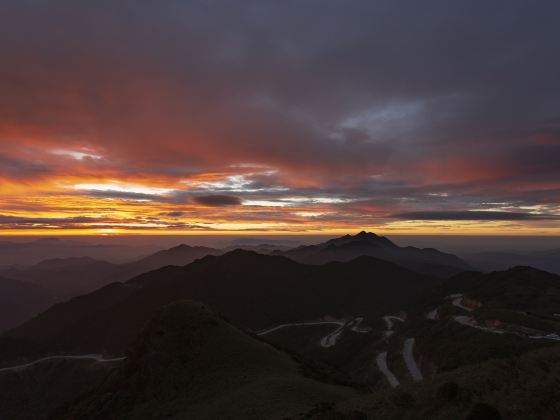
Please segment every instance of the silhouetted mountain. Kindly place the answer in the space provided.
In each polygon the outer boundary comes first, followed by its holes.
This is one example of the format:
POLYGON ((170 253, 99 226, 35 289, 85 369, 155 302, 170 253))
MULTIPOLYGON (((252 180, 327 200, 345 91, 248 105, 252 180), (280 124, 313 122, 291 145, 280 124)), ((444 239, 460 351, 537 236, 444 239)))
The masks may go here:
POLYGON ((299 262, 310 264, 322 264, 333 261, 348 261, 360 256, 370 256, 394 262, 410 269, 430 275, 447 276, 471 269, 469 265, 455 255, 444 253, 432 248, 399 247, 388 239, 363 231, 354 236, 348 235, 327 241, 317 245, 300 246, 291 250, 276 252, 275 255, 282 255, 299 262))
POLYGON ((52 293, 42 287, 16 280, 0 277, 0 332, 17 325, 51 306, 56 300, 52 293))
POLYGON ((34 319, 9 333, 9 337, 30 340, 30 347, 61 349, 91 352, 122 352, 146 322, 163 305, 179 299, 191 299, 207 303, 238 325, 256 330, 286 322, 295 322, 328 316, 341 317, 367 316, 372 318, 413 305, 428 296, 437 282, 434 278, 415 273, 389 262, 369 257, 362 257, 348 263, 332 263, 322 266, 303 265, 282 257, 266 256, 247 251, 237 250, 221 256, 208 256, 183 267, 168 266, 139 276, 125 283, 115 283, 87 295, 56 305, 34 319))
POLYGON ((336 402, 359 394, 353 389, 320 382, 302 374, 306 369, 286 354, 261 341, 247 335, 223 320, 203 305, 191 302, 177 302, 163 308, 148 325, 136 341, 123 364, 100 388, 88 393, 55 414, 53 418, 107 419, 172 418, 207 419, 255 419, 283 418, 307 411, 315 404, 327 400, 336 402))
POLYGON ((217 249, 199 246, 191 246, 182 244, 166 250, 162 250, 137 261, 124 266, 125 272, 127 269, 131 272, 136 271, 135 275, 141 274, 143 272, 170 265, 186 265, 197 259, 210 255, 219 255, 223 252, 217 249))
POLYGON ((30 267, 16 267, 0 270, 0 275, 28 283, 29 287, 18 294, 17 300, 10 299, 10 294, 4 294, 4 319, 2 323, 3 329, 12 328, 34 316, 56 302, 60 302, 81 294, 87 293, 114 282, 127 280, 142 273, 169 265, 185 265, 197 259, 207 255, 219 254, 221 251, 210 248, 179 245, 179 246, 158 252, 131 263, 123 264, 115 264, 86 257, 61 258, 46 260, 30 267), (25 305, 21 302, 35 299, 31 283, 49 294, 50 298, 47 304, 25 305), (25 290, 29 290, 31 294, 28 298, 23 295, 25 290), (23 311, 18 309, 23 305, 27 309, 23 311), (13 316, 8 316, 11 310, 15 311, 13 316))

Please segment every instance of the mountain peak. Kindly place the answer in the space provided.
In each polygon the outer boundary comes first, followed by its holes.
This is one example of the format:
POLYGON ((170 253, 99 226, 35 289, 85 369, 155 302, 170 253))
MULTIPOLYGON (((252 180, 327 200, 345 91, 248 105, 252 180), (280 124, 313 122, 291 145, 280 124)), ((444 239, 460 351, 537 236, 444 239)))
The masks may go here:
POLYGON ((372 232, 362 231, 353 236, 351 235, 346 235, 338 238, 332 239, 326 242, 329 245, 341 246, 346 245, 356 244, 356 243, 379 246, 389 246, 393 247, 397 246, 390 241, 390 240, 383 236, 379 236, 372 232))
POLYGON ((191 249, 192 247, 186 244, 182 243, 178 245, 167 249, 167 251, 171 251, 191 249))
POLYGON ((355 238, 379 238, 379 236, 372 232, 367 232, 362 230, 362 231, 355 235, 355 238))

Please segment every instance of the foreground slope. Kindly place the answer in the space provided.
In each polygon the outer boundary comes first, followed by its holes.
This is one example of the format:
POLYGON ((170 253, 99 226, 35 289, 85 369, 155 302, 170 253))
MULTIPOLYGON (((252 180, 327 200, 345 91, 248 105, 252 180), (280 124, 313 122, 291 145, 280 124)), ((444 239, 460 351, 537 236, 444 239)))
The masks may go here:
POLYGON ((489 360, 435 375, 420 383, 409 383, 395 389, 380 390, 375 393, 324 406, 321 410, 311 410, 295 419, 331 420, 350 419, 418 420, 428 419, 439 420, 501 420, 554 419, 560 418, 560 400, 557 395, 560 384, 560 345, 498 360, 489 360), (359 413, 362 417, 352 417, 359 413))
POLYGON ((108 419, 153 419, 157 418, 182 419, 279 419, 309 410, 315 404, 322 401, 340 401, 359 394, 351 388, 321 382, 303 375, 303 367, 288 355, 265 343, 243 333, 217 316, 204 305, 191 302, 178 302, 164 307, 149 324, 137 340, 123 365, 112 374, 101 387, 85 394, 79 399, 56 413, 53 418, 108 419))

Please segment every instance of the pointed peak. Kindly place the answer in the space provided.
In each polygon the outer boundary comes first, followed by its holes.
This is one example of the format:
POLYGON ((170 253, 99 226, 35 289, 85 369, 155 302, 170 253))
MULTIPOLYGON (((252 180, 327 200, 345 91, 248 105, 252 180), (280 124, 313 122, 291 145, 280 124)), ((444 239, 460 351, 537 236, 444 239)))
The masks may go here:
POLYGON ((362 231, 355 235, 355 237, 375 237, 375 238, 379 237, 379 236, 372 232, 367 232, 362 230, 362 231))
POLYGON ((188 249, 192 248, 192 247, 186 244, 182 243, 178 245, 170 248, 167 250, 177 250, 188 249))
POLYGON ((388 239, 382 236, 379 236, 372 232, 361 231, 353 236, 351 235, 347 235, 327 241, 326 245, 333 245, 337 246, 351 244, 366 243, 370 245, 383 246, 396 246, 388 239))

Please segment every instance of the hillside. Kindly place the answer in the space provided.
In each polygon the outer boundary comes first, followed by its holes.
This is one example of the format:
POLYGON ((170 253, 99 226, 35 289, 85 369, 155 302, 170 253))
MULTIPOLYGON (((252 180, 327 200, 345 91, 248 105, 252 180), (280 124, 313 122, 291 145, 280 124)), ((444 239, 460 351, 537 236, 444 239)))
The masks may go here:
POLYGON ((303 375, 303 367, 289 356, 267 344, 245 334, 218 317, 204 305, 188 302, 177 302, 163 308, 141 334, 128 354, 128 358, 100 388, 88 393, 55 414, 52 418, 109 419, 149 419, 165 417, 171 419, 260 419, 283 418, 308 410, 317 403, 323 401, 338 401, 357 395, 356 391, 350 388, 324 383, 303 375))
POLYGON ((396 389, 379 390, 375 393, 344 401, 337 404, 326 404, 320 409, 311 410, 306 414, 294 417, 295 420, 311 419, 318 420, 382 419, 391 420, 419 420, 423 419, 444 420, 456 419, 473 420, 501 420, 554 419, 560 417, 560 404, 557 391, 560 385, 560 352, 559 345, 500 360, 490 360, 437 375, 418 384, 407 384, 396 389))

